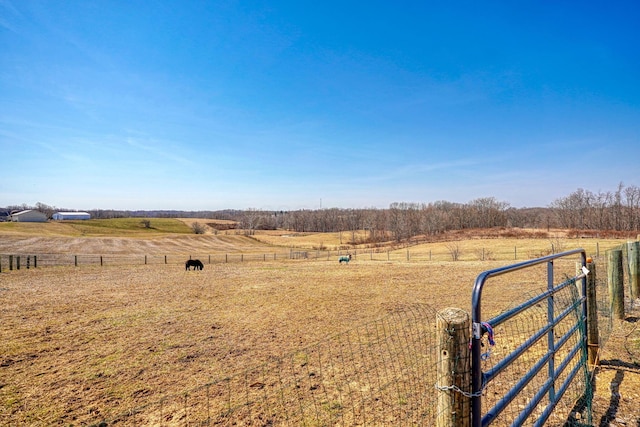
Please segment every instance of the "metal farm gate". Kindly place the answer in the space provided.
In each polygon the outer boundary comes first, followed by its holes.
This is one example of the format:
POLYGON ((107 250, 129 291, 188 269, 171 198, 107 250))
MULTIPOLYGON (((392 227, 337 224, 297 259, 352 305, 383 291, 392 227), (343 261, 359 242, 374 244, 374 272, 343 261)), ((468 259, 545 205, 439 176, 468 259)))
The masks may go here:
POLYGON ((472 422, 473 427, 487 426, 491 424, 516 426, 527 425, 586 425, 590 424, 591 392, 587 360, 586 319, 587 315, 586 296, 587 282, 586 255, 582 248, 483 272, 476 278, 472 296, 472 329, 471 352, 472 388, 471 396, 472 422), (497 276, 538 266, 542 268, 546 263, 547 289, 534 296, 527 295, 525 301, 488 320, 482 319, 482 291, 488 280, 497 276), (571 275, 564 274, 560 281, 556 280, 556 263, 561 263, 565 271, 572 270, 571 275), (496 335, 500 335, 500 343, 494 347, 496 335))

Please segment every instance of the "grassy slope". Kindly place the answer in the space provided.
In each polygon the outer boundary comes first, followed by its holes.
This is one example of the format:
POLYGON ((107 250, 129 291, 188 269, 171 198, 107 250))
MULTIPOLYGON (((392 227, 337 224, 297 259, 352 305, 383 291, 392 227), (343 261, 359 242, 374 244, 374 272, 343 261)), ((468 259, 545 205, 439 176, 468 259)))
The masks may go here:
POLYGON ((12 222, 0 223, 0 233, 46 236, 61 236, 76 237, 80 236, 95 237, 109 236, 114 237, 149 237, 154 235, 170 233, 188 234, 194 232, 185 223, 177 219, 154 218, 150 220, 150 228, 145 227, 142 218, 120 218, 116 219, 97 219, 78 221, 52 221, 45 223, 24 223, 12 222))

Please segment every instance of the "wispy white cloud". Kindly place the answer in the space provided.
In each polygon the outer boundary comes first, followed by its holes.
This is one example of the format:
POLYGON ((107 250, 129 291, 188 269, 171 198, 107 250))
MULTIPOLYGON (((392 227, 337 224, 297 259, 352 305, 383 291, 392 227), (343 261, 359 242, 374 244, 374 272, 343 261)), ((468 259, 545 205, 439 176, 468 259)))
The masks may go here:
POLYGON ((143 141, 139 138, 133 137, 126 137, 126 144, 138 150, 143 151, 172 162, 178 163, 184 166, 193 166, 196 162, 184 156, 177 154, 177 150, 183 149, 179 145, 172 146, 165 141, 161 143, 159 140, 155 139, 143 141))
POLYGON ((19 11, 15 8, 10 0, 0 0, 0 26, 16 34, 20 33, 17 28, 11 20, 13 18, 21 16, 19 11))

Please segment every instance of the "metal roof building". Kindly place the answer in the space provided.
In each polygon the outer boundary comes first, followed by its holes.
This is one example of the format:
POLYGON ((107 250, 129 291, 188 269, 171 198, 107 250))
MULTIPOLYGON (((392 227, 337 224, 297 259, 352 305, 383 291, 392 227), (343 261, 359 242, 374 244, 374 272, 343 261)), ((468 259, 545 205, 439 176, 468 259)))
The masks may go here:
POLYGON ((35 210, 25 210, 15 213, 11 214, 11 221, 16 222, 45 222, 48 220, 47 215, 39 211, 35 210))
POLYGON ((85 220, 90 219, 90 214, 85 212, 57 212, 52 215, 52 219, 57 220, 85 220))

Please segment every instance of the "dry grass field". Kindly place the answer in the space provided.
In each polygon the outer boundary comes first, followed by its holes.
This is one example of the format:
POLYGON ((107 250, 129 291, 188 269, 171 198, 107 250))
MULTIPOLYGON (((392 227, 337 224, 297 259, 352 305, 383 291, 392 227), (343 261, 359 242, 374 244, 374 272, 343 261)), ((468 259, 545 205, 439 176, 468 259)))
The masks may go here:
MULTIPOLYGON (((470 310, 472 285, 479 272, 511 263, 515 251, 518 258, 548 253, 551 242, 569 249, 581 246, 590 254, 618 245, 620 241, 571 240, 555 235, 545 239, 469 239, 456 241, 462 255, 459 261, 451 261, 451 242, 426 243, 411 247, 411 257, 405 257, 406 248, 393 249, 392 261, 363 247, 352 249, 360 254, 348 265, 338 264, 337 258, 206 264, 203 271, 185 271, 183 264, 115 266, 53 267, 7 271, 0 273, 0 342, 0 425, 87 425, 223 377, 227 377, 382 316, 421 303, 440 309, 451 306, 470 310)), ((189 234, 177 224, 164 223, 156 230, 137 230, 135 223, 118 231, 87 227, 62 229, 58 223, 45 230, 31 224, 0 226, 0 253, 75 253, 170 254, 248 252, 257 253, 273 251, 275 247, 316 249, 320 245, 340 245, 340 236, 267 232, 249 237, 232 233, 189 234)), ((485 290, 486 316, 494 315, 510 306, 525 293, 545 288, 544 275, 540 271, 515 274, 507 280, 496 280, 485 290)), ((572 275, 576 265, 570 263, 559 268, 572 275)))

